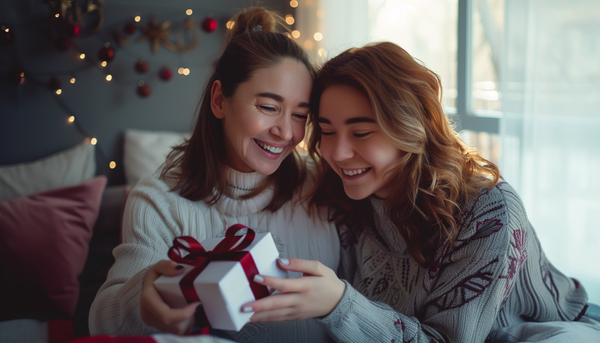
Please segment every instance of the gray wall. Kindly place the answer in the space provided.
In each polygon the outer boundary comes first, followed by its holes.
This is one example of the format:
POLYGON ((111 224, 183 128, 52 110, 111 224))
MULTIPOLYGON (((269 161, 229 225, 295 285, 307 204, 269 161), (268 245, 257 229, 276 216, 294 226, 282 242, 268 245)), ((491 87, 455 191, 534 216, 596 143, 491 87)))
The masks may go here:
MULTIPOLYGON (((128 128, 150 130, 189 132, 202 88, 222 47, 227 19, 241 9, 258 5, 256 0, 189 1, 131 0, 125 1, 105 0, 104 23, 99 32, 91 35, 84 31, 74 42, 89 56, 82 62, 75 46, 66 52, 59 52, 48 37, 50 7, 45 0, 0 0, 0 24, 9 24, 17 34, 15 44, 0 48, 0 165, 8 165, 32 161, 78 144, 86 138, 75 125, 67 123, 67 118, 73 113, 83 129, 98 139, 97 152, 98 174, 107 175, 111 185, 125 183, 122 159, 123 132, 128 128), (136 15, 142 15, 141 24, 147 25, 151 17, 156 17, 159 23, 170 20, 172 29, 176 32, 169 37, 173 41, 184 32, 181 28, 187 8, 193 9, 192 17, 198 24, 210 13, 220 22, 217 31, 210 33, 201 32, 200 43, 194 51, 181 55, 160 46, 157 53, 153 55, 149 41, 137 41, 142 34, 138 27, 125 47, 118 47, 112 37, 115 30, 122 32, 122 27, 136 15), (116 51, 116 56, 105 71, 98 66, 97 52, 105 42, 111 42, 116 51), (25 83, 16 87, 8 84, 5 74, 18 67, 26 71, 25 83), (48 90, 46 83, 53 74, 61 80, 63 93, 58 96, 48 90), (139 97, 136 92, 137 82, 143 79, 152 87, 152 93, 146 98, 139 97), (134 69, 134 63, 142 57, 151 65, 149 72, 140 76, 134 69), (158 69, 167 65, 173 72, 172 80, 165 82, 158 77, 158 69), (177 70, 181 65, 191 69, 190 76, 178 75, 177 70), (104 74, 108 69, 114 78, 111 82, 105 81, 104 74), (117 161, 117 168, 110 170, 107 163, 112 160, 117 161), (68 82, 73 75, 77 80, 74 86, 68 82)), ((288 0, 263 0, 258 4, 283 14, 292 13, 288 0)))

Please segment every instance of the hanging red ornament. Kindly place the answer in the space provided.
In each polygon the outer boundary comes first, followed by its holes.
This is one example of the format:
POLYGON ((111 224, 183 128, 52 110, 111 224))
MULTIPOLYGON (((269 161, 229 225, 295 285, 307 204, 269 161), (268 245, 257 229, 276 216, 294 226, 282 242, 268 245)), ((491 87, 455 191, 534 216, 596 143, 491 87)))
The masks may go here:
POLYGON ((207 18, 203 20, 201 25, 203 30, 208 33, 213 32, 217 29, 218 25, 218 24, 217 20, 213 17, 212 16, 208 16, 207 18))
POLYGON ((65 52, 70 49, 70 48, 72 44, 70 40, 65 38, 62 38, 55 41, 55 46, 59 52, 65 52))
POLYGON ((74 38, 78 37, 81 31, 81 29, 79 25, 75 23, 69 23, 68 25, 67 23, 66 29, 65 31, 67 36, 70 38, 74 38))
POLYGON ((139 95, 142 97, 146 97, 151 93, 151 89, 144 81, 140 81, 138 84, 137 91, 138 95, 139 95))
POLYGON ((109 62, 114 59, 115 55, 115 51, 110 45, 110 43, 105 43, 104 47, 101 48, 98 52, 98 58, 102 61, 109 62))
POLYGON ((0 33, 0 46, 7 46, 13 43, 15 39, 15 35, 14 32, 9 26, 5 25, 0 25, 1 32, 0 33))
POLYGON ((140 59, 136 62, 135 66, 135 70, 139 73, 144 73, 148 71, 149 69, 149 65, 144 59, 140 59))
POLYGON ((52 91, 56 91, 60 89, 61 89, 61 83, 59 79, 55 76, 52 76, 49 80, 47 86, 48 84, 48 88, 52 91))
POLYGON ((164 81, 166 81, 170 80, 172 76, 172 72, 169 68, 165 67, 162 67, 159 73, 160 78, 164 81))
POLYGON ((18 69, 14 69, 16 70, 9 71, 7 75, 7 79, 9 84, 13 86, 17 86, 24 83, 25 79, 25 77, 24 79, 25 74, 22 70, 18 69))
POLYGON ((134 33, 136 29, 134 24, 132 23, 127 23, 123 28, 123 30, 125 33, 130 35, 134 33))

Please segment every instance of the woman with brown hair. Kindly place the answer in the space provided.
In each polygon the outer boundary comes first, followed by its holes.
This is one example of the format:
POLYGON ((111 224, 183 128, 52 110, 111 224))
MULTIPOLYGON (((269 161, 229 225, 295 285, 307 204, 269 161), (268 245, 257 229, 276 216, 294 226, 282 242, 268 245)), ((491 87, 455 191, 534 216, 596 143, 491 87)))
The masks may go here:
POLYGON ((311 98, 311 120, 314 125, 309 151, 324 160, 320 181, 312 198, 313 204, 331 206, 331 219, 340 225, 342 256, 339 279, 332 270, 315 261, 288 259, 279 262, 284 269, 305 273, 296 281, 257 276, 254 280, 283 292, 245 305, 244 310, 255 311, 252 322, 302 319, 315 316, 339 342, 447 342, 594 341, 600 338, 600 324, 584 315, 587 307, 587 294, 580 283, 563 275, 546 259, 520 199, 512 187, 501 179, 498 168, 465 144, 451 126, 441 107, 441 83, 438 77, 394 43, 380 43, 346 51, 326 63, 315 80, 311 98))
MULTIPOLYGON (((192 236, 199 241, 222 236, 229 225, 241 223, 258 232, 271 232, 282 256, 322 260, 328 267, 336 269, 339 261, 339 242, 334 224, 309 215, 306 204, 299 202, 312 187, 314 173, 294 149, 304 136, 314 71, 306 52, 283 33, 276 32, 278 16, 261 8, 254 8, 236 16, 227 44, 207 84, 201 101, 196 125, 190 139, 173 149, 160 174, 141 180, 132 191, 127 201, 123 223, 123 243, 114 250, 116 260, 94 302, 90 314, 90 330, 92 334, 131 335, 146 335, 159 332, 185 334, 192 328, 198 302, 181 309, 171 309, 161 298, 152 282, 162 275, 177 275, 183 271, 176 263, 167 260, 167 252, 176 236, 192 236)), ((242 342, 324 342, 330 339, 325 330, 312 320, 297 322, 246 325, 240 332, 222 332, 217 334, 242 342)), ((302 275, 291 272, 289 276, 302 275)))

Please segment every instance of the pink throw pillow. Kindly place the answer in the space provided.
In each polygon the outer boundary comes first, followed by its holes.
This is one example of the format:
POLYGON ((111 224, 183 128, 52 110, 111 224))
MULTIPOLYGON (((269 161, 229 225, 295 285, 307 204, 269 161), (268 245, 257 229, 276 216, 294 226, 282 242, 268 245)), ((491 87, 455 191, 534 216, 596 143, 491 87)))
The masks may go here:
POLYGON ((78 277, 84 269, 93 228, 97 218, 104 189, 107 181, 105 176, 99 176, 88 180, 78 185, 61 188, 0 202, 0 291, 0 320, 31 318, 42 320, 55 319, 72 319, 79 293, 78 277))

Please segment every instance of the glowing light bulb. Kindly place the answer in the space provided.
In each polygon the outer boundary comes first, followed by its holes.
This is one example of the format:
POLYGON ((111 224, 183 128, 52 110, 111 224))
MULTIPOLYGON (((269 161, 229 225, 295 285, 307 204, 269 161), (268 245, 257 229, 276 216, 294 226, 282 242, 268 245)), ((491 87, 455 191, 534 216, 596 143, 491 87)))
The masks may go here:
POLYGON ((106 77, 106 81, 111 81, 112 79, 112 75, 108 74, 106 77))
POLYGON ((313 38, 317 41, 321 41, 323 39, 323 35, 319 32, 316 32, 313 37, 315 37, 313 38))
POLYGON ((188 9, 187 8, 186 13, 189 17, 190 14, 191 16, 193 12, 192 9, 188 9))
POLYGON ((298 38, 299 38, 301 34, 300 35, 300 31, 296 30, 292 31, 292 36, 297 39, 298 38))
POLYGON ((135 17, 134 18, 135 23, 136 22, 140 22, 141 20, 141 16, 137 16, 135 17))
POLYGON ((292 0, 291 2, 290 0, 290 5, 292 8, 296 8, 298 5, 298 1, 294 0, 292 0))
POLYGON ((63 92, 62 91, 61 89, 57 89, 56 92, 57 95, 59 95, 63 92))
POLYGON ((75 117, 74 116, 70 116, 68 119, 69 124, 70 123, 73 123, 75 121, 75 117))
POLYGON ((9 32, 9 28, 5 28, 5 32, 9 33, 7 32, 9 32))
POLYGON ((295 20, 292 15, 288 14, 287 16, 286 14, 285 20, 288 25, 290 25, 294 24, 295 20))
POLYGON ((111 169, 115 169, 116 167, 116 162, 112 161, 109 163, 109 168, 111 169))
POLYGON ((59 18, 60 16, 60 15, 58 12, 56 15, 55 13, 55 18, 59 18))
POLYGON ((325 11, 322 9, 318 9, 316 13, 317 17, 322 18, 325 16, 325 11))
POLYGON ((97 144, 97 140, 94 136, 93 138, 91 138, 90 142, 92 145, 96 145, 97 144))
POLYGON ((86 55, 83 53, 81 55, 80 53, 80 57, 79 55, 80 59, 82 59, 83 61, 83 58, 84 60, 86 55))
POLYGON ((184 68, 179 68, 178 71, 179 74, 183 74, 184 70, 184 68))
POLYGON ((76 80, 74 77, 70 79, 70 83, 73 84, 77 81, 76 80))
POLYGON ((184 68, 183 73, 183 75, 187 75, 186 76, 190 74, 190 69, 186 68, 184 68))
POLYGON ((107 63, 108 62, 105 61, 101 62, 101 66, 104 67, 108 66, 107 65, 107 63))
POLYGON ((229 20, 226 24, 226 28, 228 29, 232 29, 235 23, 235 22, 230 20, 230 22, 229 20))
POLYGON ((320 48, 318 51, 318 55, 321 57, 323 57, 325 54, 325 50, 324 48, 320 48))

